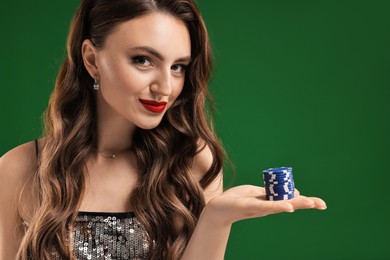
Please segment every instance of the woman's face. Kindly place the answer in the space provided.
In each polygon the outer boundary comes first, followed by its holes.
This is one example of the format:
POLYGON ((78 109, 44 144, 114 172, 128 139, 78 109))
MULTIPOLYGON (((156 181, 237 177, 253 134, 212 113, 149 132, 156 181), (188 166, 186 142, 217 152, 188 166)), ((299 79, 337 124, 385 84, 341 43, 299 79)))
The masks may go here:
POLYGON ((122 23, 115 27, 114 31, 108 35, 102 48, 96 51, 95 59, 97 70, 97 78, 100 85, 100 93, 98 99, 98 106, 102 104, 115 114, 122 117, 131 123, 144 129, 150 129, 156 127, 160 122, 164 114, 181 92, 184 84, 186 68, 190 62, 191 50, 190 36, 188 30, 182 21, 168 14, 158 13, 152 13, 122 23))

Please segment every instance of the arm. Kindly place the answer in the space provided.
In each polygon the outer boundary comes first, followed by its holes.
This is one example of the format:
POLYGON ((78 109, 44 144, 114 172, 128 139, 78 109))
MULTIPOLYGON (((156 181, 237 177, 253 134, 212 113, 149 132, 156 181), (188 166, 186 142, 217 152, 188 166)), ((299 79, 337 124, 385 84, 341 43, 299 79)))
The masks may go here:
POLYGON ((22 186, 25 182, 29 167, 31 166, 31 156, 30 152, 35 155, 32 144, 28 144, 22 145, 12 150, 0 158, 0 260, 8 260, 15 259, 22 237, 20 218, 18 212, 18 201, 22 186))
POLYGON ((223 260, 229 235, 232 224, 237 221, 252 218, 262 217, 267 215, 285 212, 292 212, 298 209, 306 209, 310 208, 325 209, 326 205, 324 201, 318 198, 301 196, 297 190, 294 198, 287 201, 269 201, 265 200, 265 192, 264 188, 250 185, 243 185, 229 189, 222 194, 215 197, 207 204, 202 213, 195 229, 183 255, 182 260, 193 260, 197 259, 212 260, 223 260))
MULTIPOLYGON (((324 201, 318 198, 301 196, 297 190, 294 198, 287 201, 267 201, 265 198, 265 192, 264 188, 250 185, 237 186, 222 193, 221 187, 218 186, 218 180, 206 187, 205 196, 209 200, 200 217, 196 227, 181 259, 182 260, 194 260, 198 259, 211 260, 223 260, 232 224, 237 221, 245 219, 261 217, 266 215, 284 212, 292 212, 297 209, 305 209, 310 208, 325 209, 326 205, 324 201)), ((219 178, 222 182, 222 173, 219 178)))

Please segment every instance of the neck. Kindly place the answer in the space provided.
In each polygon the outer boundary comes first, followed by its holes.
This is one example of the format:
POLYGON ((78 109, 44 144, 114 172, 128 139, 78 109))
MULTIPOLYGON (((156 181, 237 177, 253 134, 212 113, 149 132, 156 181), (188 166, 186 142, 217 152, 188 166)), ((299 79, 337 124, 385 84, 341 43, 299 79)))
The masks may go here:
POLYGON ((97 99, 97 129, 98 133, 97 138, 96 149, 107 154, 116 154, 130 149, 132 145, 132 140, 133 136, 136 126, 131 123, 115 111, 104 101, 99 92, 97 99))

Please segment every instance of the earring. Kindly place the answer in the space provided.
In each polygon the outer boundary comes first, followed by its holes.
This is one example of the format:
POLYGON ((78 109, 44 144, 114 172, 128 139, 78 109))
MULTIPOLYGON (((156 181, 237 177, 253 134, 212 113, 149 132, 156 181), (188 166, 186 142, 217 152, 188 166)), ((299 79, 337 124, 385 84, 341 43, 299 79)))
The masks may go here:
POLYGON ((99 83, 98 83, 96 78, 94 78, 94 82, 93 87, 95 91, 99 90, 100 86, 99 83))

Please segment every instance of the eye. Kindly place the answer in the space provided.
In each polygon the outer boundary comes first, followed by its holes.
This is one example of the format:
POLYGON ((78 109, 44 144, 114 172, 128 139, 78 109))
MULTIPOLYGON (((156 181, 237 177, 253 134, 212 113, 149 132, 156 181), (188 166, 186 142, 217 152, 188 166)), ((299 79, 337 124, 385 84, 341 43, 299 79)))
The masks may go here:
POLYGON ((134 63, 141 66, 146 67, 151 65, 151 62, 148 57, 142 56, 137 56, 132 58, 133 63, 134 63))
POLYGON ((181 64, 176 64, 171 67, 171 68, 174 72, 183 73, 184 73, 187 67, 187 65, 181 64))

